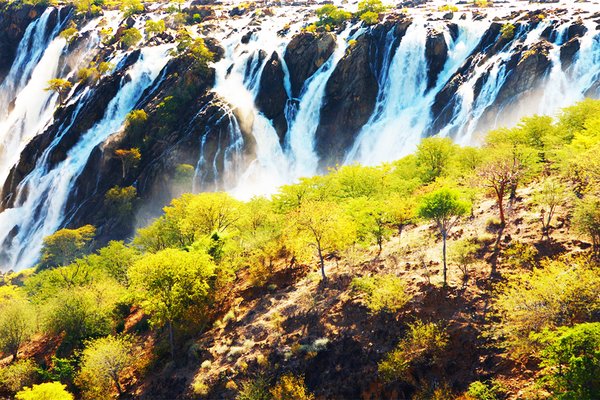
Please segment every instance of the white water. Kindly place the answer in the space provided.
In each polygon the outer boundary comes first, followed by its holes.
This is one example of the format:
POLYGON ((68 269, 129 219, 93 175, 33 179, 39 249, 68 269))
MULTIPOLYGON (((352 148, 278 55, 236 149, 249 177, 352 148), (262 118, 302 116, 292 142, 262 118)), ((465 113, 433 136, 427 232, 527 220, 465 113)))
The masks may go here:
POLYGON ((26 198, 18 202, 19 205, 0 214, 0 243, 6 239, 13 227, 18 226, 18 231, 5 255, 7 264, 17 269, 29 266, 37 260, 44 237, 54 232, 63 223, 65 207, 70 194, 74 191, 74 183, 81 173, 93 149, 114 133, 120 130, 127 114, 134 106, 144 90, 152 83, 167 62, 169 45, 143 49, 139 60, 133 65, 128 73, 130 80, 122 83, 120 90, 108 105, 103 118, 90 129, 82 135, 77 144, 67 152, 66 159, 51 169, 47 167, 47 157, 58 143, 60 137, 48 148, 38 162, 35 168, 20 185, 21 193, 26 193, 26 198))
POLYGON ((375 111, 358 136, 346 159, 346 163, 360 162, 369 166, 397 159, 413 151, 420 141, 431 119, 429 110, 436 94, 476 46, 485 28, 482 24, 474 23, 460 27, 457 40, 452 42, 446 31, 445 36, 449 50, 449 56, 445 66, 437 80, 435 88, 427 92, 427 60, 425 56, 425 47, 428 25, 423 21, 415 21, 408 28, 392 60, 387 73, 382 74, 383 83, 380 87, 375 111))
MULTIPOLYGON (((253 16, 220 20, 221 27, 213 34, 225 49, 225 56, 216 66, 216 84, 213 91, 230 106, 223 106, 222 119, 214 124, 220 128, 217 152, 211 159, 206 152, 206 143, 215 133, 208 125, 199 143, 200 155, 196 165, 194 190, 224 189, 241 198, 274 193, 279 185, 296 181, 300 177, 319 173, 319 160, 315 150, 315 133, 318 127, 327 83, 346 50, 348 42, 369 29, 357 30, 350 37, 351 27, 338 36, 335 53, 305 82, 298 99, 292 99, 289 73, 283 57, 287 43, 304 23, 303 19, 289 13, 290 8, 275 9, 276 15, 265 19, 260 27, 251 24, 253 16), (284 87, 288 95, 287 121, 288 129, 282 145, 272 123, 258 111, 255 102, 263 69, 274 51, 278 54, 284 73, 284 87), (240 43, 249 26, 258 30, 248 44, 240 43), (276 33, 290 22, 289 33, 282 35, 276 33), (262 60, 258 57, 261 50, 266 54, 262 60)), ((431 108, 436 95, 463 64, 489 26, 489 21, 455 21, 459 26, 458 38, 452 41, 446 23, 429 21, 417 15, 396 50, 391 46, 397 41, 390 30, 383 51, 383 66, 375 72, 379 85, 375 111, 357 137, 345 160, 349 164, 357 161, 371 165, 397 159, 413 151, 432 123, 431 108), (432 90, 427 91, 426 37, 430 29, 442 30, 448 46, 448 59, 432 90)), ((0 240, 5 267, 17 269, 32 265, 37 259, 43 238, 62 226, 73 210, 65 210, 70 195, 93 150, 121 129, 125 116, 135 105, 142 93, 158 76, 168 58, 166 46, 143 49, 142 56, 129 71, 131 81, 123 83, 117 95, 107 107, 103 119, 81 136, 77 144, 68 151, 66 159, 50 168, 47 159, 61 139, 71 128, 79 112, 93 94, 93 88, 85 88, 67 101, 75 106, 72 118, 61 127, 57 136, 39 159, 35 168, 20 184, 15 207, 0 213, 0 240)), ((58 96, 43 90, 49 78, 65 75, 64 60, 67 55, 64 40, 56 37, 57 30, 47 37, 43 37, 49 14, 45 14, 28 28, 11 71, 0 88, 0 176, 2 183, 25 145, 51 123, 58 96)), ((529 45, 536 43, 547 24, 543 23, 530 32, 517 31, 518 38, 501 52, 485 60, 477 58, 458 88, 456 105, 451 122, 438 134, 452 137, 464 144, 476 144, 479 119, 494 105, 507 77, 506 63, 514 53, 518 44, 529 45), (475 82, 484 75, 488 75, 476 99, 474 95, 475 82)), ((528 100, 531 104, 521 110, 524 116, 535 112, 552 113, 583 98, 585 92, 597 83, 600 75, 600 42, 593 23, 582 40, 581 49, 571 67, 565 72, 560 64, 560 47, 568 24, 563 24, 550 55, 552 66, 539 96, 528 100)), ((86 60, 86 54, 95 51, 93 42, 76 61, 69 62, 71 72, 86 60)), ((121 19, 114 12, 109 22, 116 27, 121 19)), ((113 62, 123 59, 124 53, 116 51, 113 62)))

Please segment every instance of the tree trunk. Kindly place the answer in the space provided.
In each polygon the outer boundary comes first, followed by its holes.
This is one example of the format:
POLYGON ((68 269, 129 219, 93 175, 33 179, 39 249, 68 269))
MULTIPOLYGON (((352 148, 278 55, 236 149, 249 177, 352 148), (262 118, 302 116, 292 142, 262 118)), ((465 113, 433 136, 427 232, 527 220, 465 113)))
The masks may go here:
POLYGON ((505 226, 505 217, 503 203, 503 199, 504 195, 499 193, 498 196, 498 202, 500 217, 500 221, 502 226, 505 226))
POLYGON ((174 338, 172 320, 171 322, 169 319, 168 324, 169 341, 170 347, 172 360, 174 361, 175 357, 175 351, 174 338))
POLYGON ((445 229, 442 231, 443 247, 443 284, 445 288, 447 285, 447 273, 446 252, 446 245, 447 233, 445 229))
POLYGON ((123 390, 119 382, 119 380, 118 376, 113 376, 113 380, 117 389, 119 396, 119 397, 123 394, 123 390))
POLYGON ((324 258, 322 252, 322 250, 320 246, 317 246, 318 254, 319 257, 323 281, 326 281, 327 279, 324 268, 324 258))

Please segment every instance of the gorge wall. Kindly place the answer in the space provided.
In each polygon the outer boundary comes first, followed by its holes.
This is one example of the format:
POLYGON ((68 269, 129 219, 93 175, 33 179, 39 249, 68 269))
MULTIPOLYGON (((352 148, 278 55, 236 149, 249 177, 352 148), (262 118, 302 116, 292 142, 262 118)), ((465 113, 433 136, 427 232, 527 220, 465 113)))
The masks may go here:
POLYGON ((422 137, 434 135, 448 136, 463 144, 478 144, 478 135, 493 127, 514 125, 522 115, 554 112, 587 96, 598 97, 600 71, 599 14, 592 10, 550 8, 532 11, 515 9, 465 10, 457 13, 417 10, 392 10, 377 25, 367 26, 352 20, 333 32, 309 32, 301 29, 315 19, 313 6, 248 7, 191 5, 184 12, 202 17, 202 23, 193 27, 216 56, 207 68, 199 67, 189 55, 177 53, 176 23, 164 7, 126 18, 114 10, 94 18, 77 15, 71 7, 51 8, 3 5, 0 14, 0 269, 28 268, 37 261, 44 237, 63 227, 77 227, 89 223, 98 227, 97 243, 127 238, 173 197, 187 191, 227 190, 240 197, 272 193, 279 185, 321 172, 337 164, 359 162, 371 165, 395 160, 413 151, 422 137), (150 38, 148 34, 135 48, 124 48, 119 39, 126 28, 135 27, 144 32, 145 20, 163 18, 171 29, 150 38), (125 208, 106 195, 114 188, 135 188, 135 200, 125 208), (81 69, 107 61, 112 67, 95 80, 77 78, 81 69), (46 89, 48 80, 59 77, 74 83, 63 97, 46 89), (115 150, 139 148, 141 160, 126 168, 115 150), (68 41, 59 34, 73 22, 79 28, 76 36, 68 41), (131 110, 145 110, 142 122, 126 122, 131 110), (115 35, 109 40, 102 36, 108 27, 115 35), (506 33, 507 23, 515 29, 506 33))

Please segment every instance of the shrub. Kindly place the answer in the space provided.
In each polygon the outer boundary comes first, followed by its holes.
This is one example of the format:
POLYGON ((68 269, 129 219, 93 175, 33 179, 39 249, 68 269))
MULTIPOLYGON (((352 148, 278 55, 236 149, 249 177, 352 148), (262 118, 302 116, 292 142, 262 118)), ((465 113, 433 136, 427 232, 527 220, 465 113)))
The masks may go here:
POLYGON ((513 269, 526 269, 531 270, 539 264, 536 259, 538 255, 538 251, 533 245, 515 241, 514 241, 503 251, 503 259, 502 261, 503 265, 507 266, 513 269))
POLYGON ((123 31, 120 41, 121 40, 122 45, 126 48, 129 48, 133 46, 142 40, 142 36, 138 29, 134 28, 130 28, 123 31))
POLYGON ((157 34, 163 33, 166 29, 164 20, 159 20, 155 21, 151 20, 147 20, 145 23, 145 31, 148 37, 151 37, 157 34))
POLYGON ((600 199, 590 196, 586 196, 583 200, 578 203, 574 211, 573 222, 577 230, 582 233, 587 235, 592 241, 594 256, 600 256, 600 199))
POLYGON ((426 367, 431 365, 438 360, 448 343, 448 335, 444 330, 434 323, 424 323, 418 320, 416 323, 409 325, 409 330, 407 336, 399 342, 395 349, 388 353, 384 359, 378 365, 379 372, 385 381, 401 380, 405 380, 409 378, 411 371, 413 367, 421 366, 426 367))
POLYGON ((0 303, 0 350, 6 354, 12 355, 14 360, 17 358, 18 352, 22 344, 27 341, 34 331, 35 321, 35 315, 33 307, 26 299, 15 298, 10 300, 0 303))
POLYGON ((331 4, 327 4, 315 10, 318 18, 316 25, 324 27, 328 29, 339 26, 352 17, 351 13, 339 8, 331 4))
POLYGON ((515 26, 511 23, 506 23, 504 24, 503 24, 500 31, 501 35, 502 38, 506 40, 510 40, 514 38, 515 32, 515 26))
POLYGON ((496 306, 500 319, 497 329, 513 357, 518 358, 525 357, 529 358, 537 353, 537 343, 530 337, 531 333, 540 332, 544 329, 588 321, 600 311, 600 299, 597 294, 600 293, 600 272, 583 259, 575 259, 567 262, 561 261, 549 261, 533 271, 512 276, 500 291, 496 301, 496 306))
POLYGON ((0 388, 12 393, 15 393, 24 387, 32 384, 36 377, 36 365, 32 360, 28 359, 24 360, 19 360, 6 366, 0 368, 0 388))
POLYGON ((541 356, 543 369, 541 383, 550 389, 555 397, 559 399, 572 399, 589 400, 596 399, 600 391, 600 323, 595 322, 576 325, 572 327, 563 327, 553 331, 546 330, 538 336, 538 340, 547 345, 541 356))
POLYGON ((15 395, 15 399, 18 400, 74 400, 74 396, 66 390, 66 385, 62 384, 59 382, 52 382, 50 383, 43 383, 38 385, 34 385, 30 388, 26 387, 15 395))
POLYGON ((115 186, 107 192, 104 198, 104 203, 109 211, 119 217, 126 217, 133 212, 133 203, 137 197, 137 190, 132 186, 123 187, 115 186))
POLYGON ((71 43, 77 38, 78 32, 77 28, 74 22, 72 20, 69 26, 69 27, 60 32, 60 37, 66 39, 67 43, 71 43))
POLYGON ((466 394, 468 399, 479 400, 497 400, 502 398, 506 395, 506 390, 501 383, 495 380, 488 381, 490 382, 485 382, 477 381, 470 384, 468 390, 466 394))
POLYGON ((386 10, 386 6, 384 6, 381 0, 363 0, 358 3, 358 10, 357 14, 362 15, 369 12, 372 13, 378 13, 382 12, 386 10))
POLYGON ((124 179, 128 173, 131 169, 137 167, 141 159, 141 153, 139 148, 132 148, 128 149, 119 149, 115 150, 115 156, 121 160, 122 166, 122 178, 124 179))
POLYGON ((367 25, 373 25, 378 23, 379 21, 379 14, 375 12, 369 11, 367 11, 360 16, 360 20, 364 22, 367 25))
POLYGON ((446 4, 438 7, 438 11, 443 12, 458 12, 459 10, 457 6, 452 4, 446 4))
POLYGON ((308 391, 305 385, 303 376, 296 376, 289 374, 282 376, 275 386, 270 390, 273 400, 288 400, 292 399, 299 400, 314 400, 314 395, 308 391))
POLYGON ((77 76, 79 81, 81 82, 85 82, 94 83, 100 78, 100 74, 97 68, 95 67, 90 67, 86 68, 82 68, 78 71, 77 76))
POLYGON ((138 14, 143 12, 144 10, 144 6, 140 0, 122 0, 120 8, 126 18, 135 14, 138 14))
POLYGON ((476 253, 479 249, 479 245, 471 240, 461 240, 456 243, 453 247, 451 254, 451 258, 458 266, 462 274, 463 285, 466 285, 469 277, 469 269, 472 264, 476 261, 476 253))
POLYGON ((269 386, 267 380, 263 377, 259 377, 252 380, 247 380, 242 383, 242 387, 237 396, 235 400, 271 400, 271 394, 269 391, 269 386))
POLYGON ((387 311, 388 312, 396 312, 407 304, 411 297, 406 292, 406 285, 402 279, 393 275, 376 275, 372 277, 366 277, 354 278, 351 285, 353 290, 366 294, 366 306, 373 312, 387 311))
POLYGON ((132 339, 128 336, 109 336, 87 342, 86 347, 82 353, 81 368, 78 377, 78 382, 84 389, 89 398, 100 398, 111 392, 115 387, 120 397, 124 392, 120 382, 124 370, 132 366, 134 362, 134 357, 132 353, 133 346, 132 339))

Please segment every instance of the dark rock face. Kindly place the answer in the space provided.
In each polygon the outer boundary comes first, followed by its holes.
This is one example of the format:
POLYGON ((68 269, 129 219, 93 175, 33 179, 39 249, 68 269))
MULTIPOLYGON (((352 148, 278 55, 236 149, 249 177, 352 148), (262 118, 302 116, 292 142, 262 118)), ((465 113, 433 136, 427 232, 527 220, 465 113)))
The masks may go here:
POLYGON ((281 142, 282 144, 287 130, 287 122, 285 116, 285 106, 288 99, 284 84, 284 74, 282 66, 277 53, 275 51, 265 65, 261 74, 258 94, 255 100, 258 110, 262 112, 268 119, 272 120, 281 142))
POLYGON ((580 48, 581 43, 579 38, 573 38, 563 45, 560 50, 560 58, 562 69, 565 70, 569 68, 572 64, 575 59, 575 57, 580 48))
POLYGON ((551 65, 551 62, 548 55, 552 47, 550 43, 546 41, 541 41, 534 44, 529 48, 514 56, 519 58, 516 65, 508 74, 505 82, 498 94, 496 101, 498 105, 504 104, 532 89, 539 83, 541 79, 548 71, 551 65))
POLYGON ((34 6, 25 4, 5 3, 0 6, 0 56, 0 83, 1 83, 12 64, 15 56, 16 50, 29 24, 44 12, 45 6, 34 6))
POLYGON ((439 32, 432 32, 427 36, 425 52, 428 65, 428 79, 427 90, 432 89, 435 85, 439 74, 443 69, 448 56, 448 48, 443 33, 439 32))
POLYGON ((574 38, 584 36, 586 32, 587 34, 588 28, 584 25, 583 21, 580 20, 570 26, 569 27, 567 31, 566 40, 568 41, 574 38))
POLYGON ((332 54, 336 46, 335 36, 331 33, 314 34, 309 32, 305 32, 294 36, 287 46, 284 56, 284 59, 289 71, 292 92, 292 96, 296 98, 299 97, 305 81, 317 71, 329 58, 332 54))
POLYGON ((350 51, 340 60, 326 86, 324 104, 321 110, 321 121, 316 133, 316 149, 324 165, 330 165, 341 159, 345 151, 351 146, 356 135, 360 129, 367 121, 373 111, 378 91, 378 83, 370 64, 369 49, 371 42, 371 36, 361 35, 350 51))

